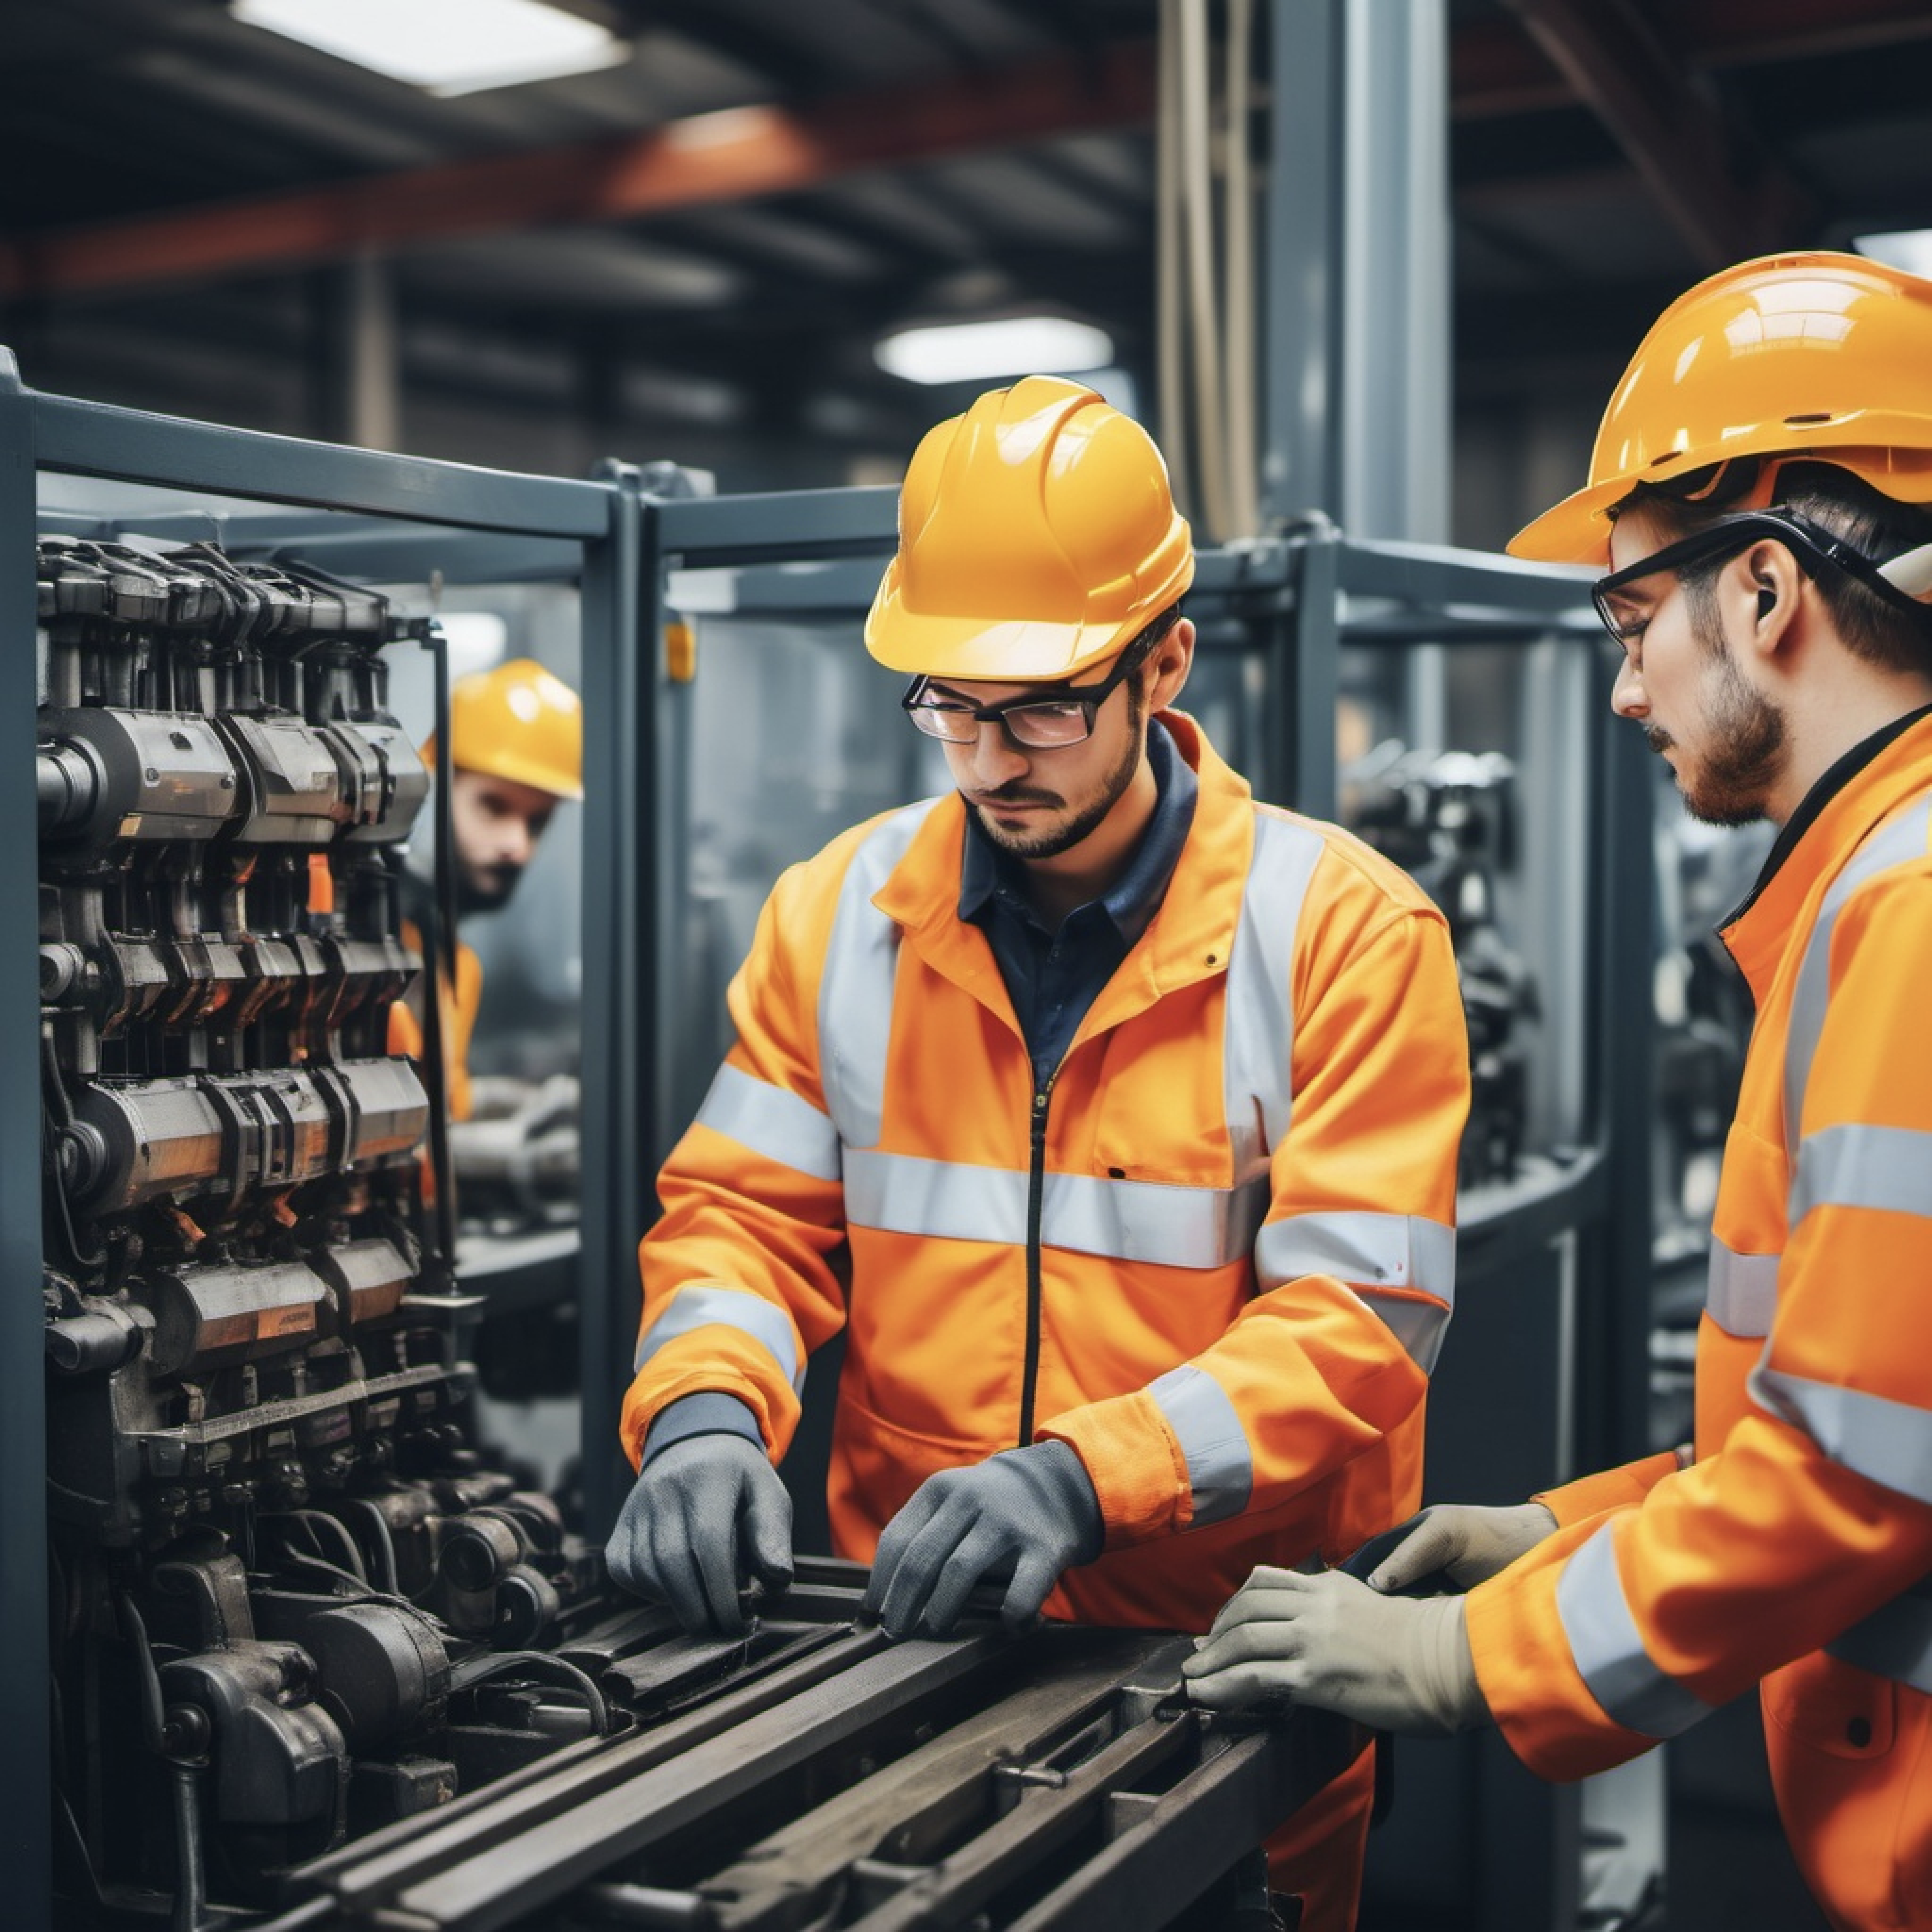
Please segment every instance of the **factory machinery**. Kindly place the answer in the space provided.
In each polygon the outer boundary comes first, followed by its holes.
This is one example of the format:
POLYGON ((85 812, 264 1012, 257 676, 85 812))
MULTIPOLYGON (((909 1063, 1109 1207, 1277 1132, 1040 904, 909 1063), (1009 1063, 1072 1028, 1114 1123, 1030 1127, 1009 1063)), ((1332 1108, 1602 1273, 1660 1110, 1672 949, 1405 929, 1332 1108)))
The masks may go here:
POLYGON ((818 1562, 734 1642, 696 1640, 614 1588, 549 1497, 520 1489, 473 1445, 466 1342, 477 1304, 453 1281, 433 1072, 387 1050, 388 1012, 422 964, 400 944, 400 856, 430 789, 424 764, 386 706, 388 650, 437 640, 372 591, 295 562, 244 561, 217 547, 50 536, 38 545, 40 962, 56 1924, 64 1928, 710 1928, 1265 1926, 1253 1847, 1362 1742, 1325 1721, 1230 1724, 1187 1708, 1177 1689, 1185 1638, 1046 1628, 1016 1640, 983 1620, 955 1642, 892 1643, 857 1617, 863 1573, 818 1562))

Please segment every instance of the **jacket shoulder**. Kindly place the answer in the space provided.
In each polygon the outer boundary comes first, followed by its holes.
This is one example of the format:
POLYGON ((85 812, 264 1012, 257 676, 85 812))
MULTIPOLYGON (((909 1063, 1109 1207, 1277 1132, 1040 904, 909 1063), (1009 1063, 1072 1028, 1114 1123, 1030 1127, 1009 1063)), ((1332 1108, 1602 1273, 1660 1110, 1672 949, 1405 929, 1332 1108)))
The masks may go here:
POLYGON ((1318 841, 1322 851, 1315 878, 1324 897, 1354 902, 1365 915, 1378 910, 1414 912, 1440 919, 1440 910, 1408 873, 1357 836, 1332 822, 1257 801, 1252 808, 1258 820, 1294 828, 1306 838, 1318 841))

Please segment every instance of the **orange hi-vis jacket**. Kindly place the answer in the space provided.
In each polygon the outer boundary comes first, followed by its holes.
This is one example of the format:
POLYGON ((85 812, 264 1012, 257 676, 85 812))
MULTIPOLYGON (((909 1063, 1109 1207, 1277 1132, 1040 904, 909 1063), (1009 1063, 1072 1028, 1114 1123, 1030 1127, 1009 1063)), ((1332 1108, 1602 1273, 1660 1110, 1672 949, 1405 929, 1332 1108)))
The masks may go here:
POLYGON ((1861 1928, 1932 1927, 1932 1039, 1926 988, 1932 973, 1932 718, 1918 718, 1843 782, 1723 936, 1754 992, 1757 1012, 1715 1208, 1710 1287, 1697 1344, 1696 1461, 1681 1472, 1668 1454, 1553 1492, 1560 1531, 1468 1599, 1468 1626, 1480 1688, 1514 1750, 1544 1776, 1573 1778, 1628 1758, 1761 1680, 1773 1781, 1800 1868, 1836 1924, 1861 1928))
POLYGON ((1180 713, 1162 719, 1200 780, 1194 820, 1158 910, 1085 1017, 1048 1088, 1035 1092, 1028 1054, 986 934, 958 916, 965 806, 956 795, 904 808, 852 830, 778 882, 729 998, 738 1039, 659 1181, 663 1216, 641 1244, 644 1304, 637 1376, 624 1407, 622 1438, 634 1462, 654 1414, 683 1395, 723 1390, 749 1406, 776 1459, 791 1438, 806 1358, 844 1324, 848 1342, 835 1422, 828 1500, 838 1552, 869 1562, 882 1528, 927 1475, 1046 1437, 1070 1443, 1094 1480, 1108 1535, 1101 1558, 1064 1576, 1048 1613, 1102 1622, 1200 1629, 1255 1564, 1340 1555, 1416 1504, 1426 1382, 1452 1304, 1455 1166, 1468 1091, 1463 1016, 1444 922, 1409 879, 1340 830, 1260 805, 1180 713))
MULTIPOLYGON (((443 981, 442 1020, 449 1118, 460 1121, 469 1119, 472 1107, 469 1049, 481 1003, 483 977, 480 961, 474 950, 459 940, 454 949, 454 975, 443 981)), ((392 1004, 388 1022, 388 1051, 422 1060, 427 1052, 422 1020, 405 999, 392 1004)), ((421 955, 422 950, 422 934, 413 922, 405 920, 401 931, 404 945, 421 955)))

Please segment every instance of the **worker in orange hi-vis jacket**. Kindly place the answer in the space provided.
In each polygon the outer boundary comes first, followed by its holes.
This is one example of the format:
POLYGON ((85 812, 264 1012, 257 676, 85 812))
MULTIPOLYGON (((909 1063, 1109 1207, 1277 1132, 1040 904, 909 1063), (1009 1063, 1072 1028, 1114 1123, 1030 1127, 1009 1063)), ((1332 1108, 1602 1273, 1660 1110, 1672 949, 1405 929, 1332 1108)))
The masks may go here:
MULTIPOLYGON (((459 678, 451 689, 448 772, 458 919, 495 910, 508 903, 562 801, 582 800, 582 706, 576 692, 539 663, 524 657, 459 678)), ((469 1071, 469 1048, 482 994, 482 968, 474 950, 457 938, 442 947, 444 977, 442 1018, 446 1088, 452 1122, 494 1129, 514 1117, 543 1132, 550 1117, 565 1116, 574 1136, 574 1078, 558 1076, 571 1090, 566 1106, 555 1084, 540 1089, 530 1082, 499 1077, 478 1087, 469 1071)), ((388 1050, 422 1058, 424 1051, 420 986, 391 1009, 388 1050)), ((424 926, 435 917, 430 892, 410 874, 404 943, 420 952, 424 926)), ((485 1162, 494 1150, 489 1136, 478 1131, 471 1147, 460 1131, 452 1138, 460 1177, 471 1153, 485 1162)), ((441 771, 442 760, 434 735, 422 747, 424 761, 441 771)))
POLYGON ((1606 413, 1588 484, 1517 536, 1518 554, 1606 566, 1595 601, 1624 654, 1612 700, 1669 764, 1690 811, 1720 824, 1768 818, 1780 830, 1760 880, 1722 933, 1757 1014, 1722 1171, 1696 1364, 1696 1443, 1507 1508, 1429 1510, 1368 1580, 1256 1573, 1190 1664, 1194 1694, 1217 1706, 1273 1692, 1397 1730, 1439 1730, 1492 1721, 1526 1763, 1550 1778, 1573 1778, 1630 1758, 1757 1683, 1778 1805, 1801 1868, 1834 1926, 1867 1931, 1932 1925, 1932 1032, 1924 1014, 1932 920, 1932 284, 1859 257, 1814 253, 1764 259, 1715 274, 1666 309, 1640 349, 1606 413), (1380 1595, 1438 1570, 1469 1592, 1418 1600, 1380 1595))
MULTIPOLYGON (((607 1552, 613 1574, 698 1629, 741 1629, 740 1586, 790 1575, 790 1508, 773 1465, 791 1440, 806 1358, 842 1326, 847 1339, 828 1491, 836 1552, 873 1564, 867 1604, 894 1636, 950 1630, 975 1584, 997 1580, 1007 1614, 1198 1630, 1254 1563, 1342 1552, 1418 1501, 1424 1396, 1451 1304, 1455 1178, 1469 1081, 1462 1006, 1444 919, 1396 867, 1336 827, 1259 804, 1175 704, 1191 664, 1195 629, 1179 610, 1195 562, 1159 453, 1140 427, 1076 383, 1034 376, 985 396, 922 440, 902 493, 899 544, 866 626, 872 656, 913 680, 902 700, 912 724, 940 743, 956 791, 856 826, 778 881, 729 997, 737 1040, 659 1180, 663 1216, 643 1241, 640 1340, 622 1439, 641 1472, 607 1552)), ((1276 1882, 1304 1894, 1308 1932, 1353 1922, 1372 1768, 1366 1753, 1297 1820, 1276 1882)))

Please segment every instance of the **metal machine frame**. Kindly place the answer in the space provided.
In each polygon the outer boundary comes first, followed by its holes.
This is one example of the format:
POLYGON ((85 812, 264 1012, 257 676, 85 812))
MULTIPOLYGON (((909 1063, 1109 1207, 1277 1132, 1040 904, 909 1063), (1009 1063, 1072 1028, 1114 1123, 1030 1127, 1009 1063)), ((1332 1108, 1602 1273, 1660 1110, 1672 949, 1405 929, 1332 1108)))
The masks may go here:
MULTIPOLYGON (((647 1180, 683 1124, 661 1078, 681 1015, 673 945, 686 880, 686 688, 668 676, 663 646, 671 567, 737 571, 740 609, 860 609, 894 539, 897 493, 884 488, 712 498, 655 494, 662 478, 617 464, 586 482, 519 475, 305 442, 35 394, 0 354, 0 632, 9 637, 8 716, 31 720, 36 471, 41 469, 256 500, 265 510, 236 522, 250 543, 288 542, 341 572, 394 582, 428 574, 477 582, 574 576, 582 585, 587 812, 584 828, 584 1202, 579 1264, 586 1532, 596 1539, 613 1520, 628 1476, 614 1446, 622 1373, 635 1330, 634 1247, 650 1215, 647 1180)), ((1495 1280, 1567 1238, 1576 1256, 1576 1290, 1547 1340, 1593 1368, 1563 1428, 1577 1466, 1594 1466, 1642 1449, 1648 1270, 1648 1082, 1628 1043, 1648 1027, 1648 796, 1636 735, 1615 729, 1606 712, 1588 753, 1586 1144, 1521 1186, 1464 1204, 1463 1269, 1495 1280)), ((1579 586, 1570 575, 1445 549, 1346 541, 1322 522, 1288 538, 1203 554, 1191 609, 1240 614, 1265 638, 1271 665, 1264 736, 1281 758, 1274 795, 1318 814, 1333 812, 1336 776, 1332 727, 1341 646, 1526 640, 1585 628, 1579 586)), ((0 1310, 0 1640, 9 1662, 0 1707, 9 1740, 3 1831, 22 1923, 48 1916, 44 1417, 40 1272, 37 964, 32 922, 16 916, 0 934, 0 1244, 16 1288, 0 1310)), ((1558 1810, 1546 1864, 1510 1848, 1525 1872, 1508 1923, 1556 1922, 1575 1898, 1575 1822, 1558 1810)), ((32 842, 16 838, 0 856, 0 905, 27 906, 35 884, 32 842)), ((0 761, 19 825, 35 822, 28 756, 0 761)), ((1557 1472, 1532 1462, 1528 1484, 1557 1472)))

